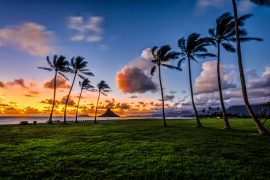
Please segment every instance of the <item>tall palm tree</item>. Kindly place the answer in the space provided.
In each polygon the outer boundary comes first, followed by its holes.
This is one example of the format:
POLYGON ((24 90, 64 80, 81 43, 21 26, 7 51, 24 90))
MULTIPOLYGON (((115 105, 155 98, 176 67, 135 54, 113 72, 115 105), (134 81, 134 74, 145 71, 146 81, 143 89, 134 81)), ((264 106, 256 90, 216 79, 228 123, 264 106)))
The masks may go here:
POLYGON ((217 69, 218 87, 222 112, 224 121, 224 129, 231 129, 226 112, 223 97, 221 81, 220 72, 220 51, 221 45, 226 51, 230 52, 234 52, 236 51, 234 47, 230 44, 231 40, 231 39, 235 37, 234 24, 233 18, 230 13, 224 13, 216 19, 216 24, 215 28, 211 29, 209 29, 210 39, 209 39, 213 45, 217 47, 217 69))
POLYGON ((78 123, 78 113, 79 105, 81 97, 83 90, 94 91, 94 86, 92 86, 90 80, 86 78, 87 79, 83 79, 83 81, 79 81, 79 85, 81 88, 79 96, 76 110, 75 123, 78 123))
POLYGON ((159 81, 162 100, 162 112, 164 124, 164 128, 165 127, 168 125, 166 124, 165 109, 164 98, 163 89, 161 75, 161 66, 168 67, 166 68, 181 70, 181 68, 172 66, 167 63, 172 59, 177 59, 179 55, 179 53, 177 52, 171 51, 171 47, 169 45, 165 45, 159 48, 157 46, 153 47, 151 51, 154 59, 154 60, 151 61, 155 64, 154 65, 151 70, 151 75, 153 75, 158 67, 159 79, 159 81))
POLYGON ((69 63, 64 56, 60 55, 61 56, 54 55, 53 58, 52 62, 48 56, 47 56, 46 60, 49 67, 37 67, 40 69, 48 71, 54 71, 54 91, 53 96, 52 107, 48 123, 52 123, 52 117, 55 104, 56 90, 56 81, 58 74, 62 76, 63 77, 68 80, 68 79, 63 73, 70 72, 69 63))
POLYGON ((242 94, 247 110, 252 118, 254 122, 257 129, 261 135, 264 135, 269 134, 269 133, 256 116, 249 102, 247 91, 245 78, 243 64, 242 59, 241 46, 241 42, 239 41, 243 40, 240 36, 239 30, 240 31, 239 27, 244 26, 238 20, 238 14, 236 0, 232 0, 234 16, 235 21, 234 21, 236 37, 237 50, 238 64, 240 79, 241 84, 242 94))
POLYGON ((97 122, 96 119, 98 107, 99 104, 100 94, 104 94, 102 95, 107 96, 106 92, 110 92, 111 90, 110 86, 103 80, 101 81, 97 84, 98 96, 96 107, 95 114, 94 124, 95 123, 97 122))
MULTIPOLYGON (((211 37, 209 39, 212 44, 217 47, 217 57, 218 61, 217 65, 218 85, 220 98, 221 106, 223 114, 224 122, 224 128, 226 129, 230 129, 230 127, 225 108, 223 98, 221 82, 220 73, 220 51, 221 45, 226 51, 235 53, 236 51, 235 49, 230 42, 235 41, 235 38, 234 17, 228 12, 221 15, 221 16, 216 19, 216 27, 212 29, 209 29, 209 33, 211 37)), ((242 40, 242 41, 255 40, 261 41, 263 39, 257 38, 246 37, 247 33, 242 27, 240 30, 239 28, 239 33, 242 40)), ((251 16, 248 14, 240 17, 238 20, 241 25, 244 25, 244 21, 251 16)))
POLYGON ((87 64, 88 62, 84 60, 84 58, 80 56, 77 57, 73 57, 71 60, 71 68, 70 72, 74 74, 73 80, 68 94, 65 102, 64 115, 64 122, 66 125, 66 111, 69 98, 74 85, 75 80, 77 76, 77 74, 80 78, 84 79, 85 78, 84 75, 90 76, 94 76, 94 74, 87 69, 87 64))
POLYGON ((179 39, 178 41, 178 45, 180 49, 180 54, 181 58, 178 63, 179 68, 185 59, 188 63, 189 79, 189 80, 192 104, 196 117, 196 127, 202 127, 197 110, 195 105, 193 92, 191 70, 191 61, 197 61, 198 57, 204 59, 208 57, 215 57, 215 55, 210 53, 207 52, 209 51, 205 48, 211 43, 206 39, 208 38, 201 38, 199 34, 195 33, 193 33, 189 35, 187 39, 183 38, 179 39))

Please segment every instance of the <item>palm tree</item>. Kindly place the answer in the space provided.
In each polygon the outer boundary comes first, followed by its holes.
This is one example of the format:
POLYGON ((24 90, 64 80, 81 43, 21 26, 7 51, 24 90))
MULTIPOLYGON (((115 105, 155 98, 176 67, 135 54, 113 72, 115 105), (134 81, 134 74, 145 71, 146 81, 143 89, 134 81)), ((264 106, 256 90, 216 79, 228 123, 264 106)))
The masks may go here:
POLYGON ((231 40, 231 39, 235 37, 234 24, 233 17, 229 14, 231 13, 225 13, 216 19, 216 27, 212 29, 209 29, 210 39, 209 39, 212 43, 213 45, 217 47, 217 67, 218 87, 219 93, 221 106, 224 122, 224 129, 231 129, 226 112, 226 111, 223 98, 221 81, 220 74, 220 47, 222 46, 226 51, 230 52, 234 52, 236 51, 234 47, 230 44, 231 40))
POLYGON ((77 74, 80 78, 84 79, 85 78, 84 75, 90 76, 94 76, 95 75, 86 68, 88 62, 83 60, 85 59, 84 58, 80 56, 79 56, 75 58, 73 57, 71 60, 71 68, 70 72, 74 74, 73 80, 67 97, 65 102, 64 115, 64 122, 66 125, 66 111, 69 98, 74 85, 75 80, 77 76, 77 74))
MULTIPOLYGON (((218 85, 221 104, 223 114, 224 122, 224 128, 226 129, 230 129, 230 127, 225 108, 223 99, 221 83, 220 74, 220 47, 222 46, 226 51, 231 52, 236 52, 235 48, 231 45, 231 41, 235 41, 235 38, 234 17, 228 12, 221 15, 221 16, 216 19, 216 27, 213 29, 209 29, 209 33, 211 36, 211 38, 209 38, 210 42, 215 46, 217 46, 218 61, 217 65, 218 85)), ((239 33, 242 41, 246 41, 253 40, 261 41, 263 39, 257 38, 246 37, 247 33, 242 27, 240 30, 239 28, 239 33)), ((244 25, 244 21, 251 16, 248 14, 240 17, 238 20, 241 25, 244 25)))
POLYGON ((84 90, 92 91, 94 90, 94 86, 92 86, 90 80, 86 78, 87 79, 83 79, 82 83, 80 80, 79 83, 79 84, 81 88, 79 98, 78 100, 76 112, 75 123, 78 123, 78 118, 77 120, 78 114, 79 105, 83 89, 84 90))
POLYGON ((252 118, 254 122, 257 129, 261 135, 264 135, 269 134, 269 133, 256 116, 249 102, 246 85, 244 71, 242 59, 241 46, 241 42, 239 41, 243 40, 240 36, 240 31, 239 27, 244 26, 238 20, 238 13, 237 9, 236 0, 232 0, 234 15, 235 22, 234 20, 236 38, 237 50, 238 64, 240 79, 241 84, 242 94, 247 110, 252 118))
POLYGON ((197 121, 196 127, 202 127, 197 110, 195 105, 193 91, 192 83, 191 68, 191 61, 198 61, 195 59, 199 58, 206 59, 204 58, 211 57, 215 57, 215 55, 210 53, 208 53, 208 51, 206 48, 206 46, 210 45, 210 42, 206 39, 208 38, 201 38, 199 34, 195 33, 193 33, 188 36, 187 40, 184 38, 179 39, 178 41, 178 45, 180 49, 180 56, 183 57, 179 60, 178 65, 178 67, 180 67, 183 61, 187 60, 188 64, 189 78, 190 89, 191 95, 192 104, 196 117, 196 123, 197 121))
POLYGON ((53 98, 52 107, 48 123, 52 123, 52 117, 55 104, 56 90, 56 81, 58 74, 62 76, 63 77, 68 80, 68 79, 63 73, 70 72, 69 63, 64 56, 61 55, 61 56, 54 55, 53 58, 52 62, 48 56, 47 56, 46 60, 49 67, 39 67, 37 68, 42 69, 48 71, 54 71, 54 89, 53 98))
POLYGON ((111 90, 111 89, 107 83, 103 80, 101 81, 97 84, 98 93, 98 97, 96 106, 95 115, 94 123, 97 123, 96 119, 98 107, 100 96, 100 94, 104 94, 102 95, 107 96, 106 92, 110 92, 111 90))
POLYGON ((169 45, 165 45, 158 49, 158 47, 153 47, 151 51, 154 59, 154 60, 151 61, 155 64, 154 65, 151 70, 151 75, 153 75, 158 67, 159 79, 159 81, 162 100, 162 112, 164 124, 164 128, 165 127, 167 126, 166 122, 165 113, 163 89, 161 77, 161 66, 168 67, 166 68, 181 70, 181 68, 172 66, 167 63, 172 59, 174 59, 178 58, 179 54, 178 52, 171 51, 171 47, 169 45))

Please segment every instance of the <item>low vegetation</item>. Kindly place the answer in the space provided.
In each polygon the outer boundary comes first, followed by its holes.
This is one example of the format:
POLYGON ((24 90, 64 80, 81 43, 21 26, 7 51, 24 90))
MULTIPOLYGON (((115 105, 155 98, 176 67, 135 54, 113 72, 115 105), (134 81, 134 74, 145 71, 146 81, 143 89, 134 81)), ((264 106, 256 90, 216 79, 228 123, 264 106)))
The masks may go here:
MULTIPOLYGON (((174 179, 185 178, 208 179, 212 178, 219 179, 268 179, 270 175, 270 138, 258 135, 253 123, 250 119, 230 120, 232 130, 223 130, 223 119, 201 119, 205 127, 197 129, 194 125, 194 120, 167 120, 168 127, 161 127, 160 120, 144 120, 100 121, 96 124, 89 122, 69 123, 65 125, 61 124, 13 125, 0 125, 0 177, 15 179, 26 178, 30 179, 53 178, 118 179, 148 178, 153 179, 174 179)), ((266 122, 265 127, 270 128, 270 122, 266 122)))

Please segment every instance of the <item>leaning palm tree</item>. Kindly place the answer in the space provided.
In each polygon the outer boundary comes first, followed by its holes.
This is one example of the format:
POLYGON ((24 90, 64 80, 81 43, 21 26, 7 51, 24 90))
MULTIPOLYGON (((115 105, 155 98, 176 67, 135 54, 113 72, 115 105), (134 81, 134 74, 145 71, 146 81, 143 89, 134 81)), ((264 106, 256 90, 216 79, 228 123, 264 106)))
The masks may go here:
POLYGON ((97 102, 96 106, 95 115, 94 123, 97 123, 96 119, 97 115, 97 112, 100 98, 100 94, 104 94, 102 95, 107 96, 106 92, 110 92, 111 90, 110 86, 103 80, 101 81, 97 84, 98 96, 97 102))
MULTIPOLYGON (((211 36, 209 39, 212 44, 217 47, 217 57, 218 61, 217 65, 218 85, 220 98, 221 106, 223 114, 224 122, 224 128, 226 129, 230 129, 230 127, 225 108, 223 98, 221 83, 220 72, 220 51, 221 45, 226 51, 230 52, 234 52, 233 53, 236 51, 230 42, 235 41, 235 38, 234 17, 228 12, 221 15, 221 16, 216 19, 216 27, 212 29, 209 29, 209 33, 211 36)), ((242 27, 239 31, 240 37, 242 41, 255 40, 260 41, 263 39, 257 38, 246 37, 247 33, 242 27)), ((248 18, 250 17, 249 13, 248 15, 244 15, 239 18, 238 20, 241 25, 244 25, 244 21, 248 18)))
POLYGON ((37 68, 42 69, 48 71, 54 71, 54 81, 53 79, 54 85, 54 91, 53 96, 52 107, 48 123, 52 123, 52 117, 55 104, 56 90, 56 83, 58 74, 62 76, 63 77, 68 80, 68 79, 63 73, 70 72, 69 63, 64 56, 60 56, 54 55, 53 58, 52 62, 48 56, 47 56, 46 60, 49 67, 39 67, 37 68))
POLYGON ((78 113, 79 105, 81 97, 83 90, 93 91, 94 90, 94 86, 92 86, 90 80, 86 78, 87 79, 83 79, 82 83, 80 80, 79 83, 79 84, 81 88, 79 96, 76 110, 75 123, 78 123, 78 113))
POLYGON ((220 51, 221 45, 226 51, 230 52, 234 52, 236 51, 234 47, 230 44, 231 40, 231 39, 235 37, 234 24, 233 18, 230 13, 225 13, 216 19, 216 27, 212 29, 209 29, 210 39, 209 39, 214 46, 217 47, 217 71, 218 87, 222 112, 224 121, 224 129, 231 129, 226 112, 223 97, 221 81, 220 72, 220 51))
POLYGON ((237 52, 238 62, 238 66, 240 78, 242 93, 242 94, 247 110, 252 118, 254 122, 257 129, 261 135, 265 135, 270 133, 267 130, 259 120, 256 116, 249 102, 247 91, 245 78, 243 65, 241 49, 241 41, 246 40, 240 37, 240 27, 244 25, 244 24, 238 21, 238 13, 237 9, 236 0, 232 0, 234 15, 235 22, 234 20, 236 38, 237 52))
POLYGON ((162 112, 164 124, 164 127, 168 126, 167 125, 166 121, 165 112, 164 98, 162 82, 161 75, 161 66, 168 67, 166 68, 181 70, 181 68, 179 67, 175 67, 168 64, 168 62, 172 59, 177 59, 179 55, 179 53, 177 52, 171 51, 171 47, 169 45, 165 45, 158 49, 158 47, 153 47, 151 51, 154 59, 154 60, 151 61, 155 64, 154 65, 151 70, 151 75, 153 75, 158 67, 159 79, 159 80, 162 102, 162 112))
POLYGON ((95 75, 86 68, 88 62, 83 60, 85 59, 84 58, 80 56, 79 56, 75 58, 73 57, 71 60, 71 68, 70 72, 74 74, 73 80, 68 94, 65 102, 64 115, 64 122, 66 125, 66 111, 69 98, 74 85, 75 80, 77 76, 77 74, 80 78, 84 79, 86 77, 84 77, 85 75, 89 76, 93 76, 95 75))
POLYGON ((204 59, 208 57, 215 57, 215 55, 210 53, 207 52, 209 51, 205 48, 211 43, 206 39, 208 38, 201 38, 199 34, 195 33, 193 33, 189 35, 187 39, 183 38, 179 39, 178 41, 178 45, 180 49, 180 54, 181 58, 178 63, 179 68, 185 59, 188 63, 189 79, 189 80, 192 104, 195 113, 196 119, 196 127, 202 127, 197 110, 195 105, 193 91, 192 83, 191 68, 191 61, 198 61, 195 59, 200 58, 204 59))

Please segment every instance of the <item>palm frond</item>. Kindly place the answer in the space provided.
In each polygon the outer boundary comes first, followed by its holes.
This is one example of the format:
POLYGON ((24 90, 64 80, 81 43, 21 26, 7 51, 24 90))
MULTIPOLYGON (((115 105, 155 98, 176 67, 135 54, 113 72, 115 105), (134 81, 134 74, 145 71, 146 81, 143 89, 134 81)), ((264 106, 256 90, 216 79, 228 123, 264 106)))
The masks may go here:
POLYGON ((60 74, 64 79, 69 80, 68 76, 67 78, 66 75, 61 72, 59 72, 59 76, 60 74))
POLYGON ((172 52, 167 53, 164 58, 161 59, 161 61, 166 62, 172 59, 177 59, 178 58, 180 53, 174 51, 170 51, 172 52))
POLYGON ((54 67, 49 58, 49 56, 47 56, 46 58, 47 64, 51 67, 49 68, 54 68, 54 67))
POLYGON ((154 74, 156 70, 156 66, 153 66, 151 69, 151 73, 150 71, 151 75, 155 75, 154 74))
POLYGON ((174 66, 166 64, 161 64, 161 65, 170 69, 181 71, 183 70, 179 67, 174 66))
POLYGON ((186 60, 186 57, 184 57, 180 59, 177 64, 177 67, 181 68, 182 63, 186 60))
POLYGON ((94 74, 92 72, 88 71, 89 72, 82 71, 81 73, 88 76, 94 76, 94 74))
POLYGON ((178 40, 178 46, 182 52, 180 52, 186 54, 183 52, 186 52, 186 39, 184 38, 182 38, 178 40))
POLYGON ((198 53, 196 54, 195 55, 195 56, 200 58, 205 59, 209 57, 216 57, 216 55, 211 53, 198 53))
POLYGON ((105 96, 107 96, 107 94, 103 92, 100 93, 103 94, 105 96))
POLYGON ((171 49, 172 48, 168 45, 165 45, 161 46, 158 50, 157 55, 157 59, 161 59, 160 60, 164 59, 164 58, 171 49))
POLYGON ((53 69, 52 68, 42 67, 37 67, 37 68, 48 71, 52 71, 53 69))
POLYGON ((151 52, 153 56, 153 57, 156 61, 157 58, 156 57, 156 51, 158 48, 159 47, 155 46, 151 49, 151 52))
POLYGON ((236 50, 231 44, 223 42, 222 44, 221 42, 221 44, 226 51, 234 53, 235 51, 236 53, 236 50))
MULTIPOLYGON (((256 38, 250 37, 252 38, 248 37, 241 37, 238 39, 242 42, 252 41, 253 40, 258 41, 262 41, 264 40, 260 38, 256 38)), ((231 41, 236 42, 236 38, 232 38, 231 41)))
POLYGON ((78 76, 82 79, 86 79, 86 77, 82 76, 84 75, 78 74, 78 76))

